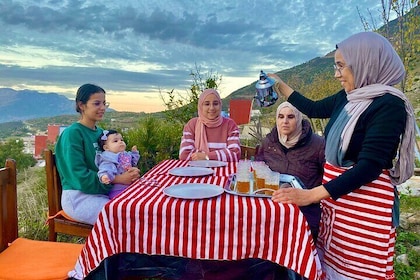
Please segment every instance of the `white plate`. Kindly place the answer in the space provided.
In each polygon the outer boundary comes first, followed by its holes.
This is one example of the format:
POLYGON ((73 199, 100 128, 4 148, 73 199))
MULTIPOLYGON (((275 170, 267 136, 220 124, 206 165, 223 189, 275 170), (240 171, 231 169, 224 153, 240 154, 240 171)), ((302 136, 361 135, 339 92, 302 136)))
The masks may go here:
POLYGON ((214 172, 213 170, 209 168, 195 167, 177 167, 179 168, 174 168, 168 171, 170 175, 181 176, 204 176, 213 174, 214 172))
POLYGON ((210 184, 190 183, 182 184, 173 185, 162 190, 165 194, 172 197, 178 198, 189 199, 201 199, 214 197, 219 195, 223 193, 224 189, 219 186, 210 184))
POLYGON ((227 163, 222 161, 212 160, 198 160, 194 161, 190 161, 188 164, 189 166, 200 167, 222 167, 227 165, 227 163))

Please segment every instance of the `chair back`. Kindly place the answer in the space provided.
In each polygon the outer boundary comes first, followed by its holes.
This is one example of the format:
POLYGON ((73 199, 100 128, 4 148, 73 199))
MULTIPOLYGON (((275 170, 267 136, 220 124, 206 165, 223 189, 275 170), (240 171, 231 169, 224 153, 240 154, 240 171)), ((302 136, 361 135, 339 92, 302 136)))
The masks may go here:
POLYGON ((75 236, 88 237, 93 227, 91 224, 87 224, 73 220, 68 216, 64 212, 61 205, 62 186, 58 170, 56 164, 55 156, 52 150, 46 149, 44 152, 45 165, 47 185, 48 201, 48 211, 49 241, 57 241, 57 233, 61 233, 75 236))
POLYGON ((4 167, 0 169, 0 253, 7 248, 9 243, 15 240, 18 236, 18 222, 17 199, 17 177, 16 164, 15 160, 11 159, 7 159, 4 167))
POLYGON ((251 159, 251 157, 255 157, 256 153, 257 154, 259 147, 259 145, 258 145, 254 147, 244 145, 240 145, 241 151, 241 159, 251 159))
POLYGON ((52 217, 58 213, 62 209, 61 204, 61 199, 62 189, 61 182, 58 171, 56 166, 55 157, 52 150, 46 149, 44 153, 45 165, 47 185, 48 203, 48 216, 52 217))
POLYGON ((237 125, 241 125, 250 123, 251 118, 251 114, 253 103, 253 99, 231 99, 229 105, 229 117, 234 120, 237 125))

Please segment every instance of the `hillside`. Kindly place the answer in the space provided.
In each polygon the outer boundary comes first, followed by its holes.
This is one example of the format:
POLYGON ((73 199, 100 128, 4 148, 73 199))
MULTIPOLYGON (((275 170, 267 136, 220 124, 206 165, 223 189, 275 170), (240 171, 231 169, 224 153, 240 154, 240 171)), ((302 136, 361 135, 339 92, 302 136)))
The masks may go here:
MULTIPOLYGON (((277 72, 282 79, 298 91, 312 87, 314 81, 318 81, 319 77, 323 81, 334 80, 334 73, 332 67, 334 63, 333 49, 323 57, 318 57, 300 65, 284 70, 277 72)), ((416 52, 406 61, 407 65, 406 69, 408 73, 407 82, 405 92, 415 109, 420 110, 420 56, 419 47, 416 52)), ((255 94, 255 82, 237 90, 224 99, 224 108, 226 111, 230 99, 252 98, 255 94)), ((395 45, 400 44, 394 40, 397 40, 395 35, 398 31, 399 23, 397 19, 396 19, 389 22, 389 31, 391 35, 391 42, 395 45)), ((420 5, 418 5, 409 12, 406 16, 420 17, 420 5)), ((415 29, 418 36, 417 41, 417 45, 420 39, 420 26, 417 26, 415 29)), ((380 33, 385 35, 386 31, 385 25, 378 29, 380 33)), ((332 92, 326 92, 323 94, 328 95, 334 93, 332 92)), ((253 109, 256 109, 255 104, 253 109)), ((258 76, 256 75, 256 81, 258 76)))
MULTIPOLYGON (((313 82, 320 78, 327 79, 334 81, 332 67, 334 60, 331 54, 322 57, 318 57, 300 65, 278 72, 279 76, 292 85, 298 90, 315 87, 313 82)), ((41 118, 37 118, 24 121, 19 121, 0 123, 0 139, 8 137, 20 137, 45 131, 48 124, 54 123, 65 124, 70 124, 78 119, 78 114, 74 114, 73 107, 74 101, 70 101, 71 105, 67 104, 68 98, 64 105, 71 109, 71 113, 41 118)), ((164 117, 163 112, 150 114, 142 113, 119 112, 115 111, 108 111, 104 119, 103 124, 111 124, 115 127, 133 127, 140 119, 150 115, 160 117, 164 117)), ((255 94, 255 82, 235 91, 223 99, 224 110, 228 112, 229 101, 232 99, 252 99, 255 94)), ((414 79, 418 86, 413 86, 414 90, 408 91, 407 94, 415 109, 419 110, 420 106, 419 92, 420 86, 420 75, 418 71, 416 73, 417 80, 414 79)), ((264 109, 267 112, 272 112, 276 106, 264 109)), ((31 104, 37 104, 32 98, 31 104)), ((255 103, 253 109, 259 109, 255 103)), ((332 92, 326 94, 332 94, 332 92)))
MULTIPOLYGON (((63 115, 50 117, 31 119, 31 120, 0 123, 0 139, 5 139, 10 137, 14 137, 18 138, 38 134, 43 134, 47 132, 48 124, 53 124, 68 125, 78 120, 80 115, 74 113, 70 115, 63 115)), ((107 111, 103 120, 100 125, 104 127, 112 127, 116 129, 130 127, 134 127, 139 121, 141 119, 151 115, 158 117, 162 117, 165 115, 161 112, 152 114, 128 112, 118 112, 113 110, 111 111, 107 111)))
MULTIPOLYGON (((282 71, 276 72, 284 81, 290 82, 296 86, 303 86, 312 84, 315 78, 321 76, 325 76, 332 73, 332 66, 334 63, 334 59, 331 53, 323 57, 318 57, 297 66, 282 71)), ((241 88, 235 91, 224 99, 222 100, 226 110, 230 99, 252 99, 254 96, 256 91, 255 86, 257 80, 251 84, 241 88)), ((258 78, 257 74, 255 78, 258 78)))
POLYGON ((64 96, 56 93, 48 93, 44 94, 33 90, 24 90, 18 91, 8 88, 0 88, 0 110, 1 114, 0 119, 0 123, 19 121, 43 117, 64 115, 69 114, 74 114, 74 101, 70 100, 64 96))
MULTIPOLYGON (((54 93, 48 94, 42 94, 36 91, 29 90, 17 91, 10 89, 0 89, 0 133, 0 139, 8 137, 20 137, 45 131, 49 123, 69 124, 79 119, 74 110, 74 101, 70 100, 63 96, 54 93)), ((332 94, 340 88, 339 83, 335 80, 332 65, 334 64, 333 51, 322 57, 317 57, 294 67, 277 72, 281 78, 294 88, 313 98, 314 91, 318 98, 332 94)), ((420 109, 420 54, 418 50, 408 61, 408 78, 405 92, 417 113, 420 109)), ((108 110, 103 123, 115 127, 132 127, 142 118, 150 115, 164 118, 164 112, 148 114, 120 112, 108 110)), ((234 99, 253 99, 256 90, 255 85, 259 76, 256 72, 255 82, 238 89, 223 99, 223 110, 228 112, 229 100, 234 99)), ((395 32, 398 23, 396 19, 389 24, 391 33, 395 32)), ((274 111, 276 106, 262 109, 263 113, 269 113, 274 111)), ((418 6, 409 13, 420 14, 420 6, 418 6)), ((254 109, 260 109, 254 102, 254 109)), ((420 35, 420 25, 416 32, 420 35)), ((384 26, 379 31, 384 32, 384 26)))

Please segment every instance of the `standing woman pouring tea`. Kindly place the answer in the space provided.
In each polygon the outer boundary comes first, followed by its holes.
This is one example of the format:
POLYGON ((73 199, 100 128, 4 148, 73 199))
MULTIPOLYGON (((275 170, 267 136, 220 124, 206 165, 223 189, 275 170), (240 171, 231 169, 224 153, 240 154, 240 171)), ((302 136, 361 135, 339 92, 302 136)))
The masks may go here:
POLYGON ((350 37, 336 45, 334 70, 335 76, 341 83, 343 90, 320 101, 312 101, 292 89, 275 74, 268 75, 276 80, 275 89, 286 97, 288 101, 310 118, 331 118, 325 129, 326 141, 326 163, 324 169, 323 184, 310 190, 280 189, 273 194, 273 201, 285 203, 294 203, 301 206, 321 201, 322 210, 320 231, 317 243, 325 279, 395 279, 393 264, 396 228, 398 224, 398 196, 395 186, 404 182, 413 175, 414 165, 414 119, 413 108, 403 93, 394 87, 404 78, 405 72, 403 63, 387 39, 375 32, 361 32, 350 37))

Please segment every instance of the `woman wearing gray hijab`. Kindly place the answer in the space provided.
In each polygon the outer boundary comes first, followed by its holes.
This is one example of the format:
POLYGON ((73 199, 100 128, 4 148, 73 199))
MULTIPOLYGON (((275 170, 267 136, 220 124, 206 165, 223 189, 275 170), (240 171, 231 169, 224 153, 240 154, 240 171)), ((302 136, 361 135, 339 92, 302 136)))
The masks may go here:
MULTIPOLYGON (((298 178, 305 188, 309 189, 318 186, 322 183, 323 169, 325 162, 325 141, 323 137, 313 133, 309 120, 303 118, 303 114, 299 111, 290 102, 283 102, 278 107, 276 113, 276 124, 263 140, 255 158, 258 161, 263 161, 268 165, 271 170, 284 174, 292 175, 298 178)), ((319 203, 314 203, 309 205, 300 207, 310 227, 313 238, 316 241, 318 235, 320 218, 321 214, 319 203)))
POLYGON ((412 176, 414 171, 414 115, 412 106, 403 93, 395 87, 404 77, 405 73, 403 63, 387 39, 375 32, 360 32, 336 45, 334 70, 335 76, 341 83, 343 90, 322 100, 312 101, 294 90, 273 73, 268 75, 276 80, 275 87, 276 91, 284 95, 288 101, 310 118, 330 118, 329 122, 325 129, 326 143, 326 160, 322 184, 310 190, 280 189, 273 194, 273 201, 285 203, 294 203, 300 206, 321 202, 322 213, 317 246, 322 266, 324 279, 395 279, 393 267, 394 248, 398 223, 398 196, 395 186, 404 182, 412 176))
MULTIPOLYGON (((305 188, 310 189, 318 186, 322 183, 323 169, 325 162, 325 142, 324 138, 314 133, 310 123, 297 108, 288 102, 283 102, 278 107, 276 111, 276 124, 272 130, 264 138, 255 158, 258 161, 263 161, 268 165, 271 170, 284 174, 292 175, 299 179, 305 188)), ((313 239, 316 242, 318 236, 321 213, 319 201, 311 204, 299 207, 306 219, 310 228, 313 239)), ((291 280, 305 279, 291 270, 287 270, 288 276, 282 275, 283 278, 291 280)))

